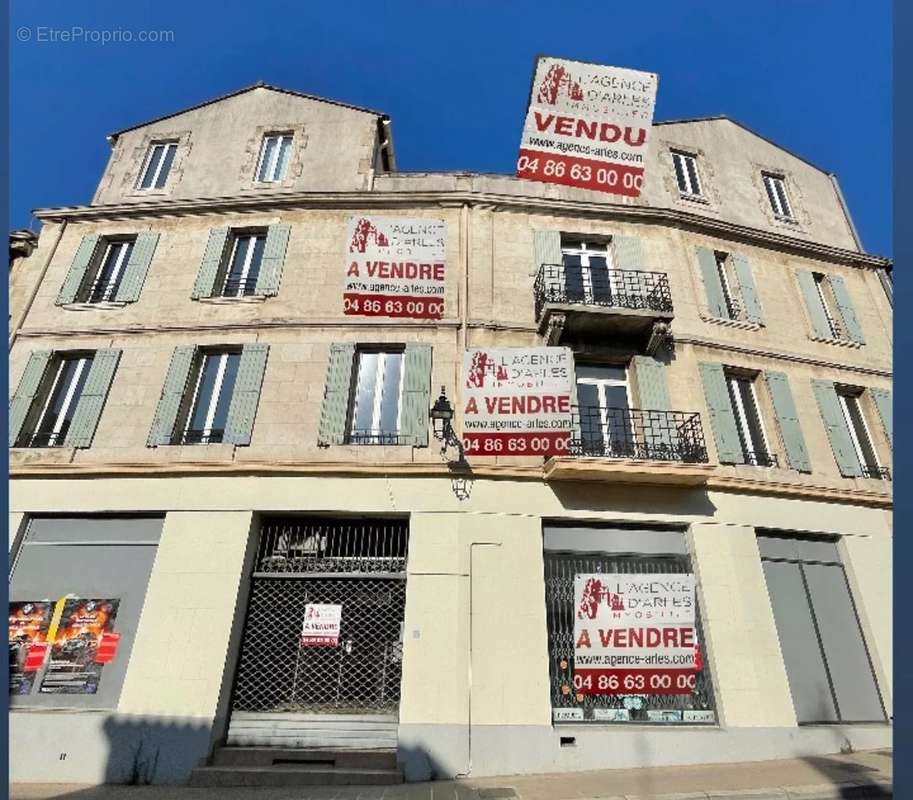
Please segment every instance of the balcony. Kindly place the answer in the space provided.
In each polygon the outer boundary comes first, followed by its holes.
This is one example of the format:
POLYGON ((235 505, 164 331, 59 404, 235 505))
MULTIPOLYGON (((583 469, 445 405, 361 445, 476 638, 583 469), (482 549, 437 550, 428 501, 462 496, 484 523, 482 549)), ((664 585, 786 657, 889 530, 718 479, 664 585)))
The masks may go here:
POLYGON ((540 333, 548 344, 559 344, 563 337, 606 337, 635 339, 638 348, 651 353, 670 340, 669 323, 674 315, 668 277, 665 273, 633 270, 601 270, 555 264, 542 264, 534 283, 535 311, 540 333))

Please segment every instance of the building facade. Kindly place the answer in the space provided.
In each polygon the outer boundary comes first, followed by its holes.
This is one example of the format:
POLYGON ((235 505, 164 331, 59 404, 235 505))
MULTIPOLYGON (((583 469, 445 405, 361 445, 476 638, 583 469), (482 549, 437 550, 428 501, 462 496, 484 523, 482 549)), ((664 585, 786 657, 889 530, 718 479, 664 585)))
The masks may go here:
POLYGON ((301 750, 394 748, 407 779, 780 758, 888 746, 891 740, 891 312, 887 260, 864 252, 833 176, 725 117, 654 124, 642 197, 632 199, 490 175, 396 171, 389 119, 376 112, 260 85, 112 135, 110 160, 90 205, 40 210, 38 247, 21 266, 32 282, 12 315, 10 336, 11 604, 32 627, 12 644, 11 764, 13 781, 185 781, 226 747, 258 746, 301 750), (573 677, 574 576, 593 572, 694 575, 700 668, 688 693, 578 694, 573 677), (569 347, 574 361, 574 428, 568 453, 546 458, 514 452, 443 452, 428 413, 443 387, 463 433, 468 349, 569 347), (441 313, 434 320, 345 314, 343 288, 352 219, 421 219, 447 236, 441 313), (304 609, 314 603, 342 605, 342 626, 336 647, 302 647, 304 609))

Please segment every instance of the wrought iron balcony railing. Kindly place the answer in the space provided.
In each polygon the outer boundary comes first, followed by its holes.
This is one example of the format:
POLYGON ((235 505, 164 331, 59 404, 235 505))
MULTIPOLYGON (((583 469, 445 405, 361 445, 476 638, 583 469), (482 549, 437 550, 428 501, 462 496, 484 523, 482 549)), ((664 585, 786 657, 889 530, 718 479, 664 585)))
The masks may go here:
POLYGON ((87 293, 85 302, 90 303, 97 303, 114 301, 119 287, 119 282, 112 282, 108 280, 98 280, 91 285, 87 293))
POLYGON ((774 467, 779 467, 779 460, 777 454, 757 450, 752 453, 746 452, 743 453, 745 464, 753 466, 774 467))
POLYGON ((356 430, 350 432, 347 437, 346 443, 354 445, 390 445, 392 446, 404 444, 406 440, 404 436, 398 432, 394 432, 378 430, 356 430))
POLYGON ((572 412, 574 427, 570 447, 570 455, 682 462, 687 463, 708 463, 708 456, 700 416, 697 412, 670 411, 618 408, 575 407, 572 412))
POLYGON ((229 278, 225 283, 220 294, 223 297, 229 297, 250 296, 255 294, 257 278, 236 279, 229 278))
POLYGON ((179 445, 208 444, 222 443, 224 435, 224 429, 189 429, 185 431, 177 431, 172 438, 172 444, 179 445))
POLYGON ((861 465, 862 473, 862 477, 884 480, 891 480, 891 474, 889 469, 878 465, 868 464, 861 465))
POLYGON ((643 310, 672 313, 673 307, 668 278, 666 273, 630 270, 608 270, 558 264, 541 264, 534 285, 536 318, 540 318, 545 305, 549 303, 643 310))

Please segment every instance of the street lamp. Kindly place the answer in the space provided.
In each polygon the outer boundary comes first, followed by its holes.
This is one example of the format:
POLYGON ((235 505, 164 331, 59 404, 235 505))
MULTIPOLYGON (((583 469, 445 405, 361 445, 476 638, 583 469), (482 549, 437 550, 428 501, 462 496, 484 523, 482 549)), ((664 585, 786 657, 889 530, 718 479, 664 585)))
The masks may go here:
POLYGON ((443 443, 441 454, 446 454, 447 448, 451 446, 458 448, 460 462, 464 461, 464 449, 461 441, 454 431, 452 425, 454 410, 446 396, 445 387, 442 386, 440 395, 430 410, 433 431, 435 439, 443 443))

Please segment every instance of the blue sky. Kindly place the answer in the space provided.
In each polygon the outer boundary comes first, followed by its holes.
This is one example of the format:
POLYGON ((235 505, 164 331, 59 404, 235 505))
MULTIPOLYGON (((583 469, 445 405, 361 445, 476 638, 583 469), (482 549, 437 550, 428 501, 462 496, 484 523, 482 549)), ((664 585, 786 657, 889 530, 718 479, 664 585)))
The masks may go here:
POLYGON ((10 227, 28 227, 31 208, 88 203, 108 157, 106 134, 262 80, 285 87, 379 109, 391 115, 399 168, 513 173, 534 57, 541 53, 656 72, 660 75, 656 120, 727 114, 838 176, 867 251, 891 256, 891 15, 889 0, 770 0, 764 3, 735 3, 712 0, 640 2, 631 6, 606 2, 521 3, 502 0, 452 2, 322 3, 305 0, 292 3, 94 2, 11 3, 10 227), (96 32, 73 42, 49 41, 53 29, 68 31, 74 26, 96 32), (169 31, 171 41, 144 44, 136 40, 141 30, 169 31), (103 31, 122 41, 99 43, 103 31))

